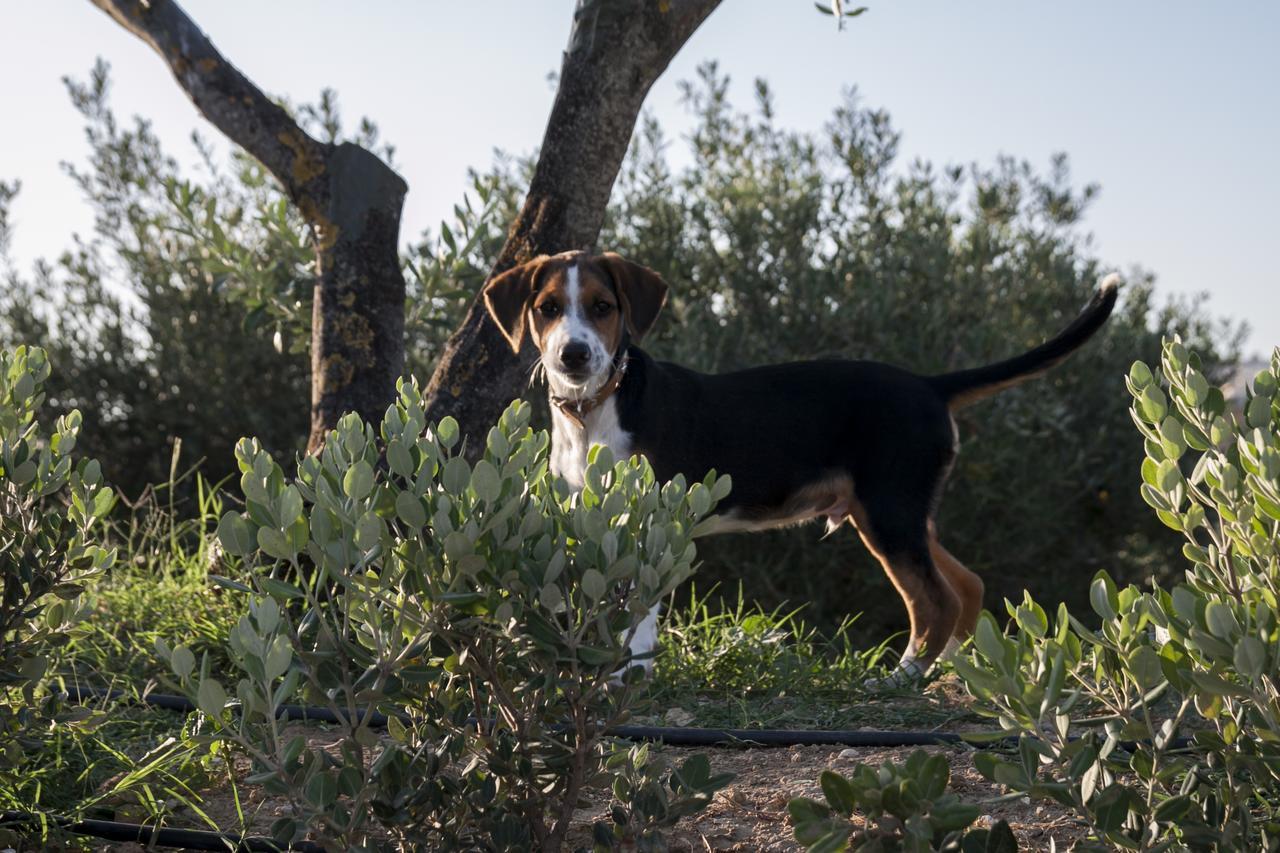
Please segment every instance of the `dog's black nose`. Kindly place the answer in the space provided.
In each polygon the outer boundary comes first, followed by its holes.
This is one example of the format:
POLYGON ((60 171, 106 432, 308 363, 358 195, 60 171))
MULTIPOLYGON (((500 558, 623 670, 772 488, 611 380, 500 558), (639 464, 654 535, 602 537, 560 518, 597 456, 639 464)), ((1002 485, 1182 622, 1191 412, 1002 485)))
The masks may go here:
POLYGON ((578 370, 586 366, 591 354, 590 347, 584 343, 575 341, 567 344, 560 350, 560 359, 565 368, 569 370, 578 370))

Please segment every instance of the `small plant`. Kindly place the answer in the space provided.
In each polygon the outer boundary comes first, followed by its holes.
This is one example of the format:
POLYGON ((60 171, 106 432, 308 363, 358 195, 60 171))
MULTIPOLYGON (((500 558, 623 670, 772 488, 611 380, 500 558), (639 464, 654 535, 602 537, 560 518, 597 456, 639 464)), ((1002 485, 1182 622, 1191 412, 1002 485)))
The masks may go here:
MULTIPOLYGON (((626 718, 637 691, 636 679, 628 644, 646 613, 693 571, 693 528, 728 490, 728 479, 658 484, 644 461, 614 463, 604 449, 593 450, 580 494, 548 473, 548 435, 528 428, 528 404, 514 404, 487 437, 484 455, 472 465, 461 454, 458 426, 448 417, 428 430, 418 388, 406 382, 377 432, 354 416, 344 417, 318 456, 303 458, 290 478, 257 442, 244 439, 237 448, 246 511, 226 513, 218 525, 225 552, 244 560, 253 587, 224 579, 253 597, 229 641, 238 679, 234 687, 185 647, 159 646, 180 683, 209 719, 211 734, 253 758, 253 781, 289 799, 294 811, 276 823, 272 835, 284 844, 308 832, 331 844, 558 851, 586 786, 598 780, 613 747, 605 731, 626 718), (281 730, 275 711, 299 693, 309 703, 326 706, 340 719, 338 748, 326 751, 281 730), (369 724, 374 710, 391 715, 386 736, 369 724)), ((711 782, 703 773, 671 789, 682 810, 711 782)), ((646 833, 660 817, 640 808, 629 824, 646 833)))
POLYGON ((11 352, 0 351, 0 702, 0 796, 13 800, 13 786, 20 784, 23 766, 43 744, 50 723, 87 725, 94 719, 86 708, 67 709, 45 686, 52 656, 66 642, 86 613, 81 601, 86 585, 113 565, 115 553, 98 544, 97 530, 115 502, 112 490, 104 485, 97 461, 72 457, 81 423, 77 410, 60 417, 49 436, 42 433, 35 416, 44 400, 43 384, 51 372, 47 357, 42 349, 20 346, 11 352))
POLYGON ((1087 627, 1060 606, 1054 625, 1028 595, 1020 605, 1009 604, 1011 636, 1004 636, 989 613, 980 618, 971 658, 955 661, 956 670, 985 711, 1019 739, 1019 756, 1012 760, 985 754, 975 759, 981 773, 1015 791, 1055 800, 1073 809, 1093 831, 1084 849, 1280 849, 1280 693, 1273 676, 1280 667, 1280 364, 1280 349, 1254 381, 1241 417, 1228 411, 1222 391, 1210 386, 1195 357, 1176 341, 1165 343, 1160 372, 1136 362, 1128 377, 1134 420, 1145 441, 1141 493, 1165 525, 1183 534, 1188 565, 1183 583, 1145 593, 1132 586, 1122 589, 1100 572, 1089 589, 1099 628, 1087 627))
POLYGON ((1002 821, 989 828, 970 828, 979 815, 979 808, 948 791, 950 768, 945 756, 916 749, 904 763, 886 762, 877 768, 860 763, 849 777, 827 770, 819 777, 826 804, 804 797, 792 799, 788 804, 796 840, 808 850, 823 853, 846 850, 921 853, 929 851, 1017 851, 1017 844, 1008 825, 1002 821))
POLYGON ((607 821, 598 821, 593 828, 594 849, 599 853, 616 850, 666 851, 662 830, 672 826, 682 818, 700 811, 710 803, 716 791, 733 779, 732 774, 712 775, 710 764, 705 755, 692 755, 674 770, 663 757, 652 755, 647 744, 618 749, 604 764, 613 775, 612 789, 616 802, 607 821))

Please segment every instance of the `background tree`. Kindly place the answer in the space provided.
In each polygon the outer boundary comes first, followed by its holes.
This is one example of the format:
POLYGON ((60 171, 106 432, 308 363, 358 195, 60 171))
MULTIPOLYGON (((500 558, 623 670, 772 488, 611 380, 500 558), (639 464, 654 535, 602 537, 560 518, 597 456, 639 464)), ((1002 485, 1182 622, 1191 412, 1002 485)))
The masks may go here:
MULTIPOLYGON (((822 133, 790 133, 775 126, 769 89, 760 82, 753 111, 740 112, 729 102, 727 81, 709 66, 684 91, 695 120, 687 169, 669 166, 669 144, 654 121, 643 122, 617 181, 599 241, 665 272, 674 287, 671 302, 646 347, 704 371, 823 356, 878 358, 921 371, 942 371, 1003 357, 1037 343, 1077 312, 1102 268, 1082 224, 1097 188, 1075 186, 1061 157, 1043 175, 1015 159, 966 168, 897 163, 897 133, 886 113, 847 98, 822 133)), ((242 153, 181 175, 143 124, 117 128, 99 92, 85 113, 94 154, 79 176, 100 218, 99 234, 29 281, 13 272, 0 301, 0 343, 24 341, 52 349, 51 407, 80 406, 86 413, 85 448, 128 493, 168 474, 168 456, 150 449, 177 433, 215 479, 232 471, 230 442, 253 431, 287 451, 299 435, 298 377, 305 375, 313 260, 304 223, 258 164, 242 153), (15 332, 14 323, 32 315, 52 321, 15 332), (199 371, 205 363, 224 365, 212 382, 199 371), (27 309, 12 311, 14 294, 25 294, 27 309)), ((1234 335, 1196 302, 1160 304, 1147 274, 1135 269, 1128 276, 1121 304, 1103 334, 1054 373, 961 413, 962 450, 940 520, 956 553, 985 576, 994 602, 1024 586, 1051 601, 1103 566, 1128 579, 1164 571, 1168 541, 1132 486, 1140 447, 1125 410, 1122 377, 1132 359, 1156 357, 1160 335, 1180 334, 1218 371, 1234 357, 1234 335)), ((500 252, 535 163, 505 156, 481 174, 448 223, 415 241, 403 258, 410 300, 406 337, 409 370, 428 377, 500 252)), ((699 587, 719 580, 730 594, 740 580, 761 604, 807 603, 806 615, 826 625, 840 621, 857 602, 891 591, 854 536, 842 534, 819 544, 814 528, 717 538, 700 543, 699 587)), ((309 132, 324 139, 345 139, 332 97, 296 111, 309 132)), ((895 607, 867 614, 859 630, 878 640, 899 618, 895 607)), ((350 138, 391 158, 365 121, 350 138)), ((546 395, 539 389, 523 389, 538 404, 546 395)))
POLYGON ((48 350, 57 377, 48 388, 51 409, 80 409, 91 426, 82 440, 104 456, 104 465, 124 495, 134 499, 146 485, 169 477, 170 441, 181 439, 183 465, 209 459, 206 473, 216 479, 226 475, 237 438, 260 431, 267 445, 287 453, 300 448, 308 427, 308 380, 306 330, 281 323, 281 348, 272 345, 276 321, 253 303, 268 290, 274 303, 310 307, 315 262, 304 222, 283 199, 278 185, 253 158, 240 154, 223 163, 199 137, 196 143, 205 156, 198 174, 184 179, 144 119, 122 124, 110 111, 108 69, 100 62, 84 82, 66 81, 73 103, 84 119, 89 155, 84 165, 66 167, 94 212, 95 226, 56 261, 39 263, 29 276, 5 264, 5 285, 0 286, 0 338, 8 345, 37 342, 48 350), (191 226, 211 212, 225 241, 235 243, 255 275, 244 279, 218 267, 229 253, 211 254, 207 231, 191 226))

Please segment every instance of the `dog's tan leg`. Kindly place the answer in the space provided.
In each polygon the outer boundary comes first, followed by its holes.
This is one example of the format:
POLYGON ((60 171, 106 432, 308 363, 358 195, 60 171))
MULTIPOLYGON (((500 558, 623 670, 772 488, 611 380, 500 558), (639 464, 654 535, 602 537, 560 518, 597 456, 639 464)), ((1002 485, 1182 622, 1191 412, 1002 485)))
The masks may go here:
POLYGON ((902 660, 902 668, 912 667, 922 675, 943 651, 954 633, 961 613, 961 602, 945 578, 927 561, 904 555, 881 559, 881 563, 907 607, 911 624, 911 639, 902 660))
POLYGON ((930 529, 929 549, 933 561, 959 599, 960 607, 960 614, 955 627, 954 638, 960 643, 972 635, 982 608, 985 587, 981 578, 961 563, 939 543, 933 530, 930 529))
POLYGON ((962 613, 961 600, 946 578, 935 565, 922 529, 918 546, 899 547, 889 550, 876 533, 873 524, 859 507, 851 514, 864 543, 880 562, 907 607, 911 628, 911 637, 897 670, 885 685, 870 684, 869 686, 901 686, 923 675, 943 651, 956 629, 962 613))

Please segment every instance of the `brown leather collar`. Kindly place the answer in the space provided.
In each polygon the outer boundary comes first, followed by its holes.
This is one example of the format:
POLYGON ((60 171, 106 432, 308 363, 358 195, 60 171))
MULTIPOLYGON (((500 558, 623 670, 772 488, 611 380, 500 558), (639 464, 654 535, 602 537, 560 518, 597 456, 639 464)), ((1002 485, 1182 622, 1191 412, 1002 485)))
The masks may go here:
POLYGON ((616 363, 610 377, 594 395, 585 399, 577 399, 550 395, 550 402, 579 427, 585 429, 585 417, 604 404, 619 388, 626 372, 629 356, 624 354, 620 362, 616 363))

